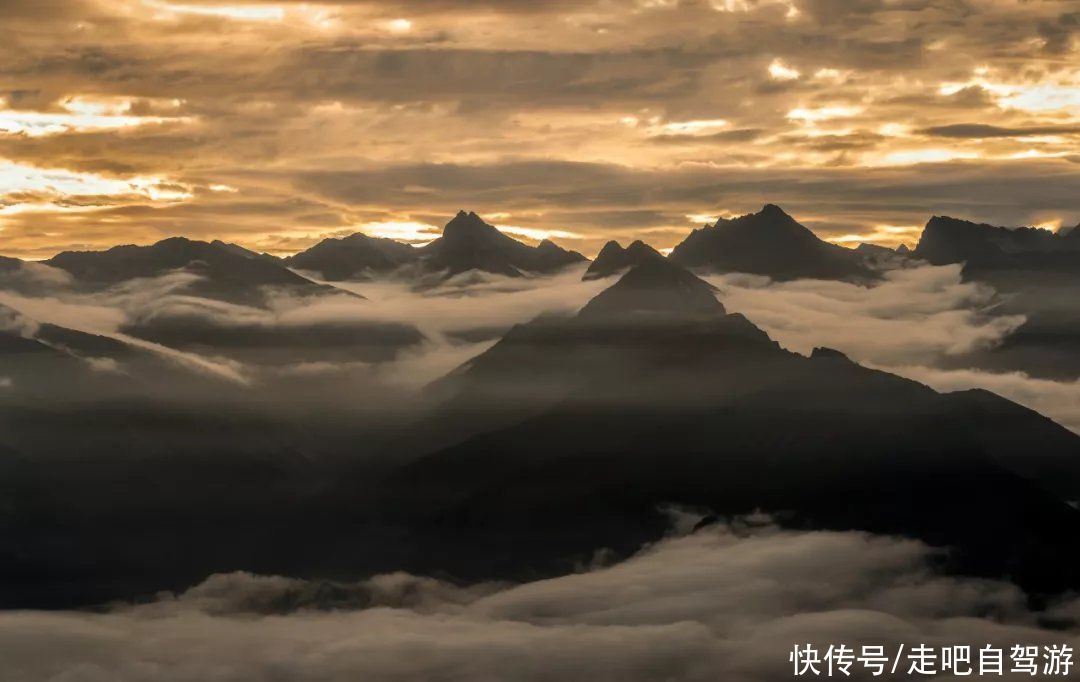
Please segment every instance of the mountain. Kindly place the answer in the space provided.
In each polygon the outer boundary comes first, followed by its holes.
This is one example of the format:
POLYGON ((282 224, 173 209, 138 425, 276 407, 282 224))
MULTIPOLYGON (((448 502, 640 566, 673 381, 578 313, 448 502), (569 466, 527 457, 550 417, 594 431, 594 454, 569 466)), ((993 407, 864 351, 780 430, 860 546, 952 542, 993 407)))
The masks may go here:
POLYGON ((1050 230, 1031 227, 1008 228, 976 223, 944 216, 933 216, 926 225, 914 252, 916 256, 933 264, 943 264, 963 262, 976 269, 1033 266, 1080 270, 1080 240, 1057 234, 1050 230))
POLYGON ((472 212, 461 211, 447 223, 441 236, 420 249, 419 265, 424 273, 452 276, 474 270, 512 277, 534 274, 550 274, 564 268, 588 260, 579 253, 563 249, 549 240, 545 240, 535 247, 524 244, 502 233, 472 212))
POLYGON ((664 259, 664 256, 649 245, 640 240, 636 240, 624 249, 617 241, 608 241, 583 275, 583 280, 591 280, 605 278, 622 272, 649 259, 664 259))
POLYGON ((989 393, 941 394, 915 382, 857 365, 838 352, 818 349, 809 358, 784 350, 741 315, 727 314, 705 283, 670 263, 650 261, 637 266, 571 318, 543 318, 515 328, 498 343, 438 384, 447 402, 428 424, 445 430, 452 419, 456 442, 419 458, 385 484, 385 493, 425 547, 417 555, 436 553, 446 569, 477 576, 504 577, 540 570, 564 570, 601 547, 625 553, 660 535, 666 523, 657 508, 673 505, 724 515, 765 511, 791 526, 903 534, 953 549, 950 568, 979 575, 1012 577, 1031 590, 1051 592, 1080 585, 1079 513, 1063 501, 1080 492, 1080 438, 1046 419, 989 393), (1009 438, 991 437, 1005 416, 1009 438))
POLYGON ((724 313, 725 309, 716 296, 715 288, 681 267, 661 258, 647 257, 632 268, 612 286, 603 291, 587 303, 578 313, 578 318, 587 321, 611 320, 620 325, 625 324, 627 320, 644 319, 686 319, 698 316, 711 316, 724 313))
POLYGON ((1024 316, 1025 323, 996 346, 948 359, 947 366, 976 367, 997 371, 1022 371, 1035 376, 1066 380, 1080 379, 1080 311, 1075 304, 1080 292, 1080 241, 1069 232, 1062 234, 1039 228, 1005 228, 935 215, 926 225, 913 255, 934 265, 961 263, 963 279, 989 285, 1002 295, 996 313, 1024 316))
POLYGON ((322 279, 330 281, 367 280, 374 276, 388 274, 406 264, 416 261, 420 256, 419 250, 408 244, 401 243, 392 239, 372 237, 358 233, 347 237, 325 239, 314 246, 285 260, 290 267, 317 273, 322 279))
POLYGON ((777 206, 769 203, 760 212, 731 219, 720 218, 714 225, 695 230, 682 242, 674 248, 669 257, 672 261, 685 267, 717 272, 739 272, 763 275, 779 280, 804 278, 827 279, 866 279, 874 277, 873 272, 853 251, 823 241, 777 206))
POLYGON ((293 295, 314 295, 341 292, 331 287, 316 284, 290 271, 278 259, 218 241, 210 243, 173 236, 149 246, 126 245, 114 247, 105 251, 63 252, 46 261, 47 265, 66 271, 83 287, 99 289, 136 279, 156 278, 181 272, 191 277, 187 282, 178 282, 178 289, 190 295, 248 305, 264 305, 269 291, 275 290, 293 295))

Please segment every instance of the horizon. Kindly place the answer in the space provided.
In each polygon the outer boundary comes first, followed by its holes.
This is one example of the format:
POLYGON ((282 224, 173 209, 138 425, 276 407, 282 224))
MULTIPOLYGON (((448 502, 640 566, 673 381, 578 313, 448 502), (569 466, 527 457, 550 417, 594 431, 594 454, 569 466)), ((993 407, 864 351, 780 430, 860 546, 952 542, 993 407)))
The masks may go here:
MULTIPOLYGON (((429 239, 421 240, 367 233, 361 230, 325 236, 311 246, 327 239, 341 239, 360 234, 368 237, 390 239, 411 247, 418 248, 425 246, 440 237, 446 223, 442 225, 427 225, 431 230, 429 239)), ((535 245, 544 240, 549 240, 562 247, 572 249, 555 237, 546 237, 537 238, 512 226, 499 225, 486 219, 483 214, 469 209, 459 209, 456 214, 475 214, 482 220, 509 237, 526 244, 535 245)), ((913 249, 917 246, 924 224, 916 234, 911 235, 910 241, 898 241, 894 244, 882 244, 876 241, 847 239, 843 237, 829 239, 823 238, 806 225, 819 239, 853 251, 864 243, 895 249, 901 246, 913 249)), ((164 241, 177 238, 206 243, 217 241, 249 248, 245 245, 219 238, 211 234, 196 237, 180 234, 161 237, 151 242, 114 244, 91 249, 68 250, 87 252, 103 251, 119 246, 151 246, 164 241)), ((1066 234, 1080 226, 1079 221, 1075 226, 1067 223, 1054 226, 1034 225, 993 226, 1011 230, 1030 229, 1044 230, 1056 234, 1066 234)), ((658 247, 647 239, 638 238, 634 240, 612 240, 625 247, 634 241, 639 240, 655 248, 665 256, 669 255, 673 247, 658 247)), ((781 204, 767 202, 759 209, 750 213, 730 216, 736 218, 759 212, 769 205, 776 206, 800 223, 799 219, 786 211, 781 204)), ((281 252, 255 251, 259 253, 268 254, 281 258, 285 258, 302 253, 305 249, 294 251, 281 252)), ((946 218, 967 222, 976 222, 961 217, 945 215, 933 215, 927 218, 927 223, 935 218, 946 218)), ((607 241, 594 249, 581 254, 593 261, 607 241)), ((21 260, 32 262, 48 260, 62 251, 51 254, 21 260)), ((716 221, 689 228, 686 235, 703 228, 714 226, 716 221)))

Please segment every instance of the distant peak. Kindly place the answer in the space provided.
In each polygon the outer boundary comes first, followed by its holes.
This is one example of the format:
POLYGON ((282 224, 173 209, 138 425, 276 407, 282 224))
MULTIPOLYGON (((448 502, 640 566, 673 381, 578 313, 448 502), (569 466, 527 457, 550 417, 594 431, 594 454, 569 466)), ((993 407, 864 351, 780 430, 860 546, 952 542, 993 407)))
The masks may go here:
POLYGON ((725 315, 724 306, 717 300, 713 287, 687 270, 662 258, 654 259, 649 258, 633 266, 614 284, 591 300, 579 313, 579 318, 617 318, 629 313, 637 314, 644 313, 667 316, 725 315))
POLYGON ((627 256, 631 258, 631 262, 639 261, 649 257, 654 257, 663 258, 662 254, 650 245, 641 240, 635 240, 625 251, 627 256))
POLYGON ((462 210, 444 226, 443 236, 452 236, 481 233, 492 231, 497 231, 494 227, 488 224, 475 213, 462 210))
POLYGON ((174 236, 165 238, 154 243, 153 246, 166 246, 183 245, 195 243, 193 240, 182 236, 174 236))
POLYGON ((764 205, 760 212, 761 215, 791 217, 785 211, 776 204, 769 203, 764 205))

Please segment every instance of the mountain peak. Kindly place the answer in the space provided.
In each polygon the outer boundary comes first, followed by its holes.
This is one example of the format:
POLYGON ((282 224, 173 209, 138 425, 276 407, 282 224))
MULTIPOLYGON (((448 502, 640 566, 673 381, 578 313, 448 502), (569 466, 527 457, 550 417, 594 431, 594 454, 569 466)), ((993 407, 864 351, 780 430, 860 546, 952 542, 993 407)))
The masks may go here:
POLYGON ((443 237, 452 238, 487 235, 501 235, 496 228, 487 223, 475 213, 461 210, 443 228, 443 237))
POLYGON ((583 280, 597 279, 611 276, 648 260, 656 259, 664 260, 664 256, 649 245, 640 240, 635 240, 630 246, 624 249, 617 241, 609 241, 601 250, 594 261, 583 276, 583 280))
POLYGON ((648 258, 635 265, 614 284, 596 296, 579 311, 578 317, 584 319, 611 318, 623 318, 627 315, 639 315, 643 314, 666 317, 707 316, 724 315, 726 311, 722 303, 717 300, 713 287, 687 270, 662 258, 648 258))
POLYGON ((758 215, 773 217, 782 217, 791 218, 791 216, 785 212, 782 208, 775 204, 767 203, 762 208, 758 215))
POLYGON ((713 226, 691 232, 686 239, 673 249, 669 258, 680 265, 722 272, 740 272, 763 275, 780 280, 804 278, 827 279, 864 279, 873 275, 853 251, 825 242, 775 204, 767 204, 758 212, 730 219, 720 218, 713 226))

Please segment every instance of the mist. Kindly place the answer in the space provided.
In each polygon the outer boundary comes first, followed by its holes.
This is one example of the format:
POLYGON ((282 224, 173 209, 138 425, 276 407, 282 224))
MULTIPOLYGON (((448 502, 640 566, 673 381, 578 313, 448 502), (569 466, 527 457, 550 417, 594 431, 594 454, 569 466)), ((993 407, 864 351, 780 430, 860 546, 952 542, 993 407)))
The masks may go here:
POLYGON ((402 681, 457 680, 766 681, 792 678, 787 657, 793 643, 858 647, 863 644, 951 646, 1080 644, 1075 601, 1062 601, 1043 614, 1028 610, 1023 593, 1008 582, 939 576, 932 567, 938 552, 912 540, 850 532, 803 532, 779 530, 765 518, 748 518, 662 539, 619 564, 522 584, 487 583, 460 585, 401 573, 382 575, 353 583, 332 583, 239 573, 215 575, 185 592, 160 595, 148 604, 115 604, 100 613, 7 612, 0 615, 0 655, 10 682, 37 682, 48 679, 83 682, 189 682, 212 679, 222 682, 336 682, 358 678, 402 681), (1056 630, 1040 625, 1047 616, 1057 619, 1056 630))

